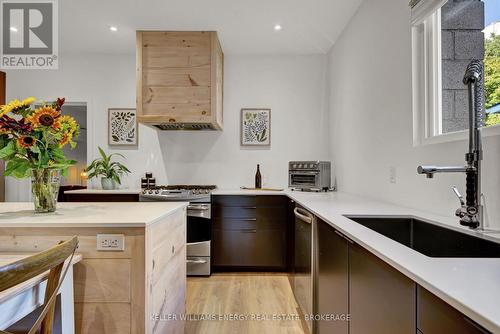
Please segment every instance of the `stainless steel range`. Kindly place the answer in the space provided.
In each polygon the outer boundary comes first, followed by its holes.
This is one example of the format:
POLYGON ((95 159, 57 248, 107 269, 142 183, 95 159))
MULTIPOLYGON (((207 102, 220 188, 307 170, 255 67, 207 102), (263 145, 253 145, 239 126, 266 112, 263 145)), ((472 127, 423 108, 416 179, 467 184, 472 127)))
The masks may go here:
POLYGON ((212 185, 171 185, 169 186, 159 186, 147 188, 143 190, 140 196, 140 201, 185 201, 189 202, 187 209, 187 276, 206 276, 210 275, 211 262, 210 257, 212 228, 211 215, 211 191, 217 188, 212 185))

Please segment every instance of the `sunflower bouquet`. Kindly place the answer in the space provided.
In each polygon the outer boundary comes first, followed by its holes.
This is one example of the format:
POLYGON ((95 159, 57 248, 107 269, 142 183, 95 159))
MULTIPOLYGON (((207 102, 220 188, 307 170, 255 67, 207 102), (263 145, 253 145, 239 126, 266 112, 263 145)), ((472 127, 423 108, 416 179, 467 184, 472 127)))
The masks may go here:
MULTIPOLYGON (((66 159, 63 149, 64 146, 69 145, 73 148, 77 147, 75 140, 78 136, 80 128, 74 118, 68 115, 61 115, 62 107, 65 102, 65 98, 58 98, 54 103, 41 103, 41 107, 35 108, 31 106, 37 101, 32 96, 22 101, 16 99, 0 107, 0 158, 6 162, 4 175, 19 178, 32 177, 32 189, 34 197, 42 197, 41 201, 52 200, 48 198, 42 198, 53 196, 50 192, 55 192, 56 198, 59 186, 57 173, 61 171, 65 176, 68 169, 76 161, 66 159), (57 182, 50 183, 57 177, 57 182)), ((53 205, 55 211, 55 203, 48 203, 53 205)))

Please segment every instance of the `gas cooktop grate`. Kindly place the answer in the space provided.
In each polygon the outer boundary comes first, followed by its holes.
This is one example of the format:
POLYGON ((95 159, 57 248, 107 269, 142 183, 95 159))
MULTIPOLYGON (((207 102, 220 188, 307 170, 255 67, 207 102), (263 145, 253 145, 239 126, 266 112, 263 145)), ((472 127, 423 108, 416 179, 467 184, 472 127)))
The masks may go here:
POLYGON ((156 186, 146 188, 149 190, 215 190, 217 187, 214 185, 159 185, 161 186, 156 186))

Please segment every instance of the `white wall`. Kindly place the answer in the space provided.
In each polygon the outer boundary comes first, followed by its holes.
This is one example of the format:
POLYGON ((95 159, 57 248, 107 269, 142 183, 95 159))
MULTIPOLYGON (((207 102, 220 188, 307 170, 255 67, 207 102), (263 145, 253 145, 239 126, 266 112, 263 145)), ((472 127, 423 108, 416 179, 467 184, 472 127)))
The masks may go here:
MULTIPOLYGON (((337 177, 340 190, 388 201, 452 217, 459 203, 451 190, 451 185, 457 185, 465 192, 465 175, 437 175, 432 181, 416 173, 416 167, 420 164, 463 164, 467 145, 464 141, 413 148, 412 143, 411 82, 411 54, 408 1, 396 0, 365 1, 329 53, 329 107, 331 114, 331 137, 333 161, 337 167, 337 177), (396 166, 397 178, 396 185, 389 182, 389 166, 396 166)), ((500 229, 500 141, 498 136, 484 138, 484 174, 483 189, 486 199, 486 223, 500 229)))
MULTIPOLYGON (((224 119, 224 132, 160 132, 141 126, 139 130, 139 148, 116 150, 126 155, 128 165, 133 172, 125 181, 125 187, 138 187, 141 175, 146 171, 153 171, 159 183, 209 183, 224 187, 252 186, 256 163, 261 163, 264 185, 282 187, 287 186, 287 161, 295 159, 327 159, 329 153, 327 136, 328 116, 325 102, 326 56, 236 56, 226 55, 225 64, 224 119), (266 107, 272 109, 271 149, 246 149, 239 146, 239 116, 241 107, 266 107)), ((97 145, 107 150, 107 107, 135 107, 135 55, 113 55, 89 54, 77 56, 62 54, 58 71, 8 71, 7 98, 32 96, 48 100, 64 95, 68 101, 88 103, 88 147, 89 161, 97 156, 97 145)), ((19 181, 7 178, 7 201, 29 200, 28 181, 19 181)))
POLYGON ((222 188, 246 186, 253 186, 256 164, 261 163, 264 186, 277 187, 287 187, 288 161, 296 159, 328 159, 328 121, 325 102, 326 56, 284 56, 278 57, 228 56, 225 61, 224 120, 224 132, 187 133, 183 132, 160 132, 159 138, 170 184, 174 182, 189 183, 212 183, 222 188), (240 111, 241 107, 264 107, 271 108, 271 147, 260 149, 240 147, 240 111))

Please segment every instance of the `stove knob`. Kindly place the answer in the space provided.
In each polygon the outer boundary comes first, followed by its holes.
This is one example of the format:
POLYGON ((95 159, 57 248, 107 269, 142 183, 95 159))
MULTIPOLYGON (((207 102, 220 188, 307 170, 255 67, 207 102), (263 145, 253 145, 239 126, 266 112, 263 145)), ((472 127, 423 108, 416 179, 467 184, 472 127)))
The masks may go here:
POLYGON ((155 194, 159 194, 161 192, 158 190, 159 189, 155 190, 155 194))
POLYGON ((210 192, 207 188, 205 191, 205 194, 209 194, 210 192))
POLYGON ((311 168, 314 168, 314 166, 315 165, 311 164, 310 163, 309 168, 313 169, 311 168))

